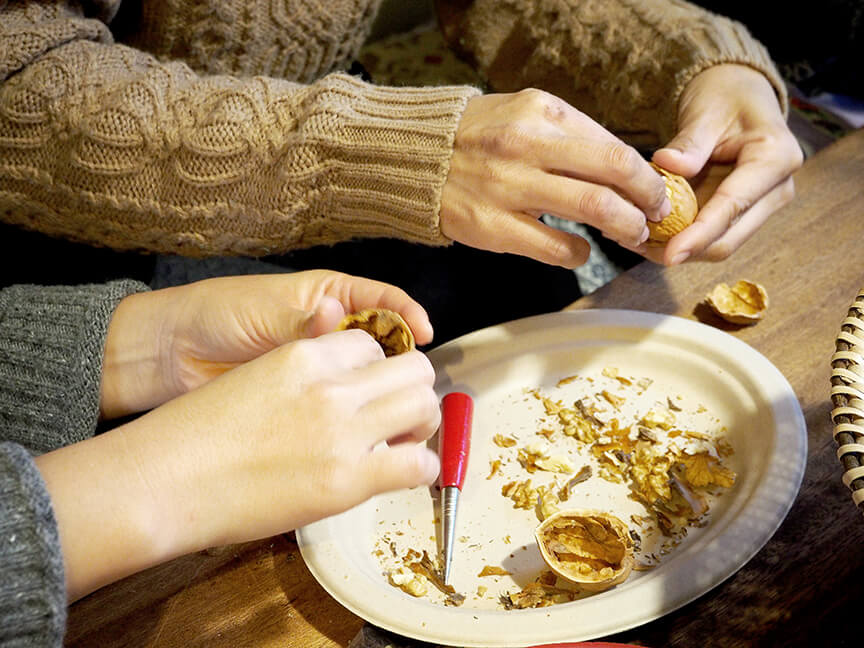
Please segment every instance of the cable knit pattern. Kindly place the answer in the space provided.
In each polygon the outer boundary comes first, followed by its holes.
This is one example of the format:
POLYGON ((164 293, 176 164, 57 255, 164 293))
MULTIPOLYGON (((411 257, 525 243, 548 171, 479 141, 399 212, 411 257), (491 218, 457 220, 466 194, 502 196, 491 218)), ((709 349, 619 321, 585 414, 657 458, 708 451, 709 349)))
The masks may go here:
POLYGON ((11 443, 0 443, 0 574, 0 645, 24 648, 51 648, 61 646, 66 624, 66 596, 63 562, 58 531, 49 496, 41 476, 27 451, 21 446, 11 443))
POLYGON ((221 0, 209 0, 198 2, 143 0, 141 16, 120 15, 119 21, 136 21, 136 28, 128 44, 145 50, 164 60, 171 59, 185 62, 200 73, 212 74, 263 75, 309 83, 334 70, 343 69, 354 58, 367 37, 381 0, 250 0, 246 2, 225 2, 221 0))
POLYGON ((392 89, 370 85, 344 74, 332 74, 309 86, 267 77, 199 76, 183 63, 161 63, 150 54, 122 45, 110 45, 84 40, 62 43, 53 23, 32 22, 29 10, 21 7, 4 15, 3 50, 15 49, 25 22, 45 42, 44 51, 0 88, 0 207, 5 221, 95 244, 199 256, 228 253, 259 255, 364 236, 393 236, 428 244, 448 244, 438 228, 440 193, 448 170, 456 124, 469 97, 480 93, 471 87, 409 88, 392 89))
POLYGON ((19 285, 0 290, 0 432, 3 441, 13 441, 37 453, 45 452, 89 438, 94 434, 98 419, 104 343, 110 318, 121 299, 130 294, 148 289, 144 284, 123 280, 102 285, 49 287, 19 285))
MULTIPOLYGON (((10 0, 0 4, 0 171, 0 216, 5 222, 91 244, 194 256, 271 254, 359 237, 393 237, 430 245, 447 245, 437 217, 457 126, 466 102, 480 90, 467 86, 395 89, 367 84, 337 71, 354 56, 367 34, 381 0, 90 0, 10 0), (112 29, 125 40, 115 44, 104 22, 116 14, 112 29)), ((741 27, 682 2, 646 0, 438 0, 441 5, 471 6, 449 35, 475 58, 494 86, 506 91, 532 85, 555 92, 616 131, 650 133, 657 144, 674 133, 677 99, 685 84, 706 66, 721 62, 743 62, 765 72, 786 96, 765 51, 741 27)))
POLYGON ((513 91, 526 87, 540 87, 563 98, 623 137, 641 135, 641 142, 655 147, 668 141, 676 132, 678 99, 687 83, 708 67, 722 63, 738 63, 750 66, 765 74, 775 88, 784 111, 788 110, 786 88, 766 50, 752 38, 744 26, 678 0, 455 0, 441 0, 443 29, 448 42, 477 65, 495 91, 513 91))

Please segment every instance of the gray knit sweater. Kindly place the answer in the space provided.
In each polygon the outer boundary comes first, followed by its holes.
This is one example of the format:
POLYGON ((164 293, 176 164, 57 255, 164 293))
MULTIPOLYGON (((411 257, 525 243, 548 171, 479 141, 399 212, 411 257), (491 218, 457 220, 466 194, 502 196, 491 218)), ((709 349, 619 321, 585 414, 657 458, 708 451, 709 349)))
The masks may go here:
POLYGON ((70 287, 14 286, 0 291, 0 648, 43 648, 62 645, 66 619, 66 597, 62 556, 57 527, 46 487, 31 457, 93 436, 98 421, 103 348, 109 320, 121 298, 148 289, 145 285, 130 281, 117 281, 110 284, 70 287))

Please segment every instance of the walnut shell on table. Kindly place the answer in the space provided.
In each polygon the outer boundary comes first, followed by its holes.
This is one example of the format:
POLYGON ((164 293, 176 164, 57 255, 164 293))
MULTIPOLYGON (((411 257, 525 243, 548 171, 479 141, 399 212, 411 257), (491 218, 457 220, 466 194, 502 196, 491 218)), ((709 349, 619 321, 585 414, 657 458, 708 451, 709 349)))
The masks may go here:
POLYGON ((725 283, 717 284, 710 293, 706 296, 705 301, 714 312, 728 322, 738 324, 753 324, 763 318, 769 303, 767 292, 764 287, 760 284, 746 280, 739 280, 731 287, 725 283))
POLYGON ((557 575, 589 592, 598 592, 606 590, 625 581, 629 576, 635 564, 632 543, 627 525, 617 517, 602 511, 587 509, 562 510, 547 518, 535 529, 535 538, 544 561, 557 575))
POLYGON ((415 340, 410 328, 403 318, 396 312, 386 309, 365 309, 348 315, 341 321, 335 330, 361 329, 370 334, 381 346, 387 357, 400 354, 415 349, 415 340))
POLYGON ((671 204, 671 212, 660 222, 648 221, 649 235, 647 244, 652 247, 662 247, 674 236, 682 231, 694 221, 698 212, 698 204, 696 196, 690 184, 684 177, 668 171, 650 161, 651 166, 664 178, 666 185, 666 192, 671 204))

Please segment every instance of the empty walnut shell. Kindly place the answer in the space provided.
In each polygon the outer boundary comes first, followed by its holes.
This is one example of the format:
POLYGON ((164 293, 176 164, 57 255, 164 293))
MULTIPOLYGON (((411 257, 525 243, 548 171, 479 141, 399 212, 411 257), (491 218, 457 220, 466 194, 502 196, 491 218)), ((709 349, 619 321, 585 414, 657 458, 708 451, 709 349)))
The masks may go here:
POLYGON ((361 329, 369 333, 381 346, 387 357, 415 349, 415 341, 412 333, 406 322, 398 313, 385 309, 367 309, 345 316, 335 330, 361 329))
POLYGON ((651 166, 664 177, 666 185, 666 192, 671 204, 671 213, 658 223, 648 221, 649 235, 647 245, 654 247, 663 246, 670 239, 691 224, 694 220, 698 212, 698 203, 692 187, 684 177, 670 172, 651 162, 651 166))
POLYGON ((535 536, 543 559, 556 574, 590 592, 600 592, 621 583, 627 579, 635 563, 629 529, 618 517, 601 511, 585 509, 559 511, 543 521, 535 530, 535 536))
POLYGON ((739 280, 731 287, 724 283, 719 284, 705 297, 706 302, 715 313, 728 322, 739 324, 752 324, 762 319, 768 306, 768 297, 764 287, 757 283, 744 280, 739 280))

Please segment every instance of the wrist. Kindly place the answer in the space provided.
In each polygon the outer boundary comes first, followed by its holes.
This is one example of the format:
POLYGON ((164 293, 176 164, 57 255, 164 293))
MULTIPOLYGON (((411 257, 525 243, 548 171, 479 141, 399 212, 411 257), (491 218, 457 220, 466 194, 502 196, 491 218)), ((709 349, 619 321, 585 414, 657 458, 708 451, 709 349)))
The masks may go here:
POLYGON ((783 112, 783 98, 772 83, 771 79, 762 71, 749 65, 741 63, 723 63, 708 67, 693 77, 685 87, 682 97, 681 106, 686 105, 688 96, 707 92, 711 94, 752 99, 754 95, 765 98, 773 97, 778 111, 783 112))
POLYGON ((103 419, 115 418, 147 410, 169 399, 171 390, 166 379, 165 348, 170 338, 166 333, 167 321, 162 312, 161 296, 159 292, 145 292, 128 296, 119 303, 109 323, 105 344, 100 392, 100 413, 103 419))

